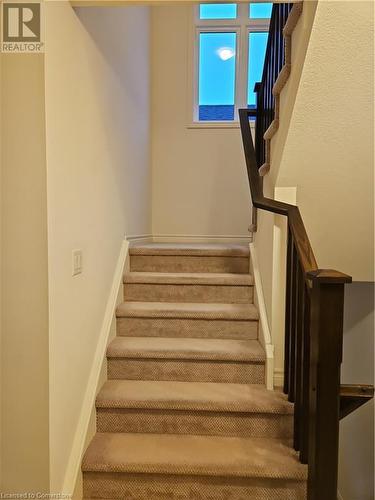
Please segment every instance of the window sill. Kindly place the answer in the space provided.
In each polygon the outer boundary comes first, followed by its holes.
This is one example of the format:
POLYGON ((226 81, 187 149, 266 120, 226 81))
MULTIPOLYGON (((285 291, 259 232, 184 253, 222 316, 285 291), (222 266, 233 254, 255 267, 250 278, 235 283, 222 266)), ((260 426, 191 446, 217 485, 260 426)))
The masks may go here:
MULTIPOLYGON (((240 126, 239 121, 233 121, 229 122, 221 121, 209 122, 211 121, 203 121, 201 122, 194 122, 188 123, 186 127, 189 129, 238 129, 240 126)), ((255 121, 251 121, 250 126, 253 130, 255 127, 255 121)))

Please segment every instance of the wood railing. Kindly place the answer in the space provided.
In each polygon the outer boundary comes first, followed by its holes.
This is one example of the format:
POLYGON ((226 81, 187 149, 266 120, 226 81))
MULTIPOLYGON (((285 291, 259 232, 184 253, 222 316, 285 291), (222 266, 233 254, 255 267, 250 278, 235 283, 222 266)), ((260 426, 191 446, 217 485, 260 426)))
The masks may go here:
POLYGON ((337 500, 338 443, 339 435, 339 420, 372 398, 374 391, 373 386, 340 386, 340 369, 342 360, 343 330, 344 287, 352 278, 338 271, 319 269, 298 207, 263 196, 263 183, 258 170, 266 162, 266 143, 264 136, 275 116, 275 101, 273 89, 285 61, 285 46, 283 38, 283 29, 293 4, 283 4, 274 4, 271 19, 262 80, 254 86, 257 93, 257 110, 241 109, 239 113, 241 130, 253 207, 253 220, 252 231, 256 230, 256 211, 260 209, 287 217, 287 244, 284 365, 284 392, 294 404, 294 434, 293 443, 302 463, 308 464, 308 500, 337 500), (250 130, 249 118, 255 114, 256 118, 255 135, 255 150, 250 130))
POLYGON ((270 23, 269 33, 261 82, 255 85, 255 90, 257 94, 257 102, 258 118, 256 124, 255 140, 256 144, 256 156, 258 169, 266 162, 266 144, 263 136, 271 124, 275 116, 275 98, 273 92, 274 85, 280 73, 285 61, 285 46, 283 33, 283 29, 289 14, 293 6, 293 3, 274 3, 270 23))
POLYGON ((308 465, 308 500, 337 500, 338 443, 340 418, 348 414, 373 396, 373 386, 340 386, 340 368, 342 360, 344 289, 345 284, 351 282, 351 277, 338 271, 319 269, 298 207, 271 199, 263 196, 262 180, 259 175, 257 162, 248 118, 253 114, 247 109, 240 109, 239 113, 241 130, 253 207, 287 217, 288 236, 287 241, 285 331, 284 391, 288 396, 289 401, 294 402, 294 447, 299 453, 300 461, 308 465))

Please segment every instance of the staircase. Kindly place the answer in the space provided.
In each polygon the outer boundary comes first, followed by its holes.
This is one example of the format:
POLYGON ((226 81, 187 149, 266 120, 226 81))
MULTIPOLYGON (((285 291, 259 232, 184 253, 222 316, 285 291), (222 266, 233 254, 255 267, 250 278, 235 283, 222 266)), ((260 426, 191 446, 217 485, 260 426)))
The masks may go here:
POLYGON ((291 442, 293 431, 293 406, 281 391, 267 391, 265 387, 265 353, 258 339, 258 313, 253 303, 253 281, 250 273, 249 248, 241 245, 145 244, 130 248, 130 271, 124 275, 124 301, 117 310, 117 336, 108 347, 108 379, 97 396, 97 432, 87 450, 82 463, 84 498, 151 500, 167 499, 226 500, 248 499, 267 500, 300 500, 306 497, 307 466, 301 464, 291 442))

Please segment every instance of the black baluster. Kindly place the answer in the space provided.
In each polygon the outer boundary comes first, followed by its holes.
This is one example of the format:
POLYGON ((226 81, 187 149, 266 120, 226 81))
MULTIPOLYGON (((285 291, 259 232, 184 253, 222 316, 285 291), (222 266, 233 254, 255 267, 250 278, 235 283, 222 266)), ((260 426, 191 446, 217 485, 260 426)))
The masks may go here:
POLYGON ((288 395, 289 389, 289 374, 290 352, 290 335, 291 319, 290 315, 291 311, 291 294, 292 260, 292 237, 289 227, 288 229, 286 271, 286 285, 285 314, 285 334, 284 357, 284 381, 283 392, 288 395))
POLYGON ((304 318, 302 342, 303 343, 302 348, 303 357, 302 362, 303 369, 302 370, 302 397, 301 406, 302 410, 301 415, 300 444, 300 461, 305 464, 308 462, 308 447, 309 425, 309 382, 310 360, 310 320, 311 322, 310 313, 310 287, 309 282, 305 284, 304 305, 304 318))
POLYGON ((296 250, 295 245, 293 245, 292 252, 292 272, 291 277, 290 300, 290 339, 289 372, 289 386, 288 399, 291 403, 295 401, 295 381, 296 359, 295 352, 296 354, 296 305, 297 271, 298 259, 296 250))
POLYGON ((305 279, 300 265, 298 262, 297 273, 296 300, 296 344, 295 342, 296 364, 295 391, 294 422, 294 446, 295 450, 300 450, 300 438, 302 409, 302 343, 303 329, 304 299, 305 279))

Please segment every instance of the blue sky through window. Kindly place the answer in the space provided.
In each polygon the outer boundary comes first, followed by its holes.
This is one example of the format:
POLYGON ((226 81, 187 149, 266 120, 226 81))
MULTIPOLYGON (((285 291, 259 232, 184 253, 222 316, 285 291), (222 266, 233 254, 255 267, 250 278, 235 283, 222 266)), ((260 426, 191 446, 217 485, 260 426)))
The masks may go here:
POLYGON ((265 18, 269 18, 271 17, 272 7, 273 3, 254 3, 249 5, 249 17, 253 19, 265 18))
MULTIPOLYGON (((207 26, 215 26, 211 31, 199 30, 199 60, 198 93, 199 120, 221 121, 222 120, 234 120, 235 103, 240 104, 246 96, 249 107, 256 107, 256 95, 254 91, 254 84, 261 80, 268 36, 268 32, 253 31, 252 19, 269 19, 272 9, 272 3, 264 3, 252 4, 238 12, 235 4, 221 3, 223 4, 200 4, 199 18, 211 20, 207 26), (236 60, 236 50, 237 34, 229 25, 238 21, 241 25, 241 45, 243 38, 247 36, 247 27, 251 31, 248 36, 248 55, 243 54, 240 61, 236 60), (246 70, 246 57, 248 60, 247 89, 240 88, 241 94, 236 96, 236 66, 238 62, 241 81, 246 70), (214 19, 228 19, 228 26, 222 28, 220 23, 215 24, 214 19), (247 95, 243 96, 242 90, 246 90, 247 95), (220 30, 225 28, 225 32, 220 30)), ((268 21, 261 23, 267 30, 268 21)))
POLYGON ((249 47, 248 76, 248 106, 256 106, 256 95, 254 91, 254 86, 256 82, 261 81, 268 35, 266 32, 251 32, 249 35, 249 47))
POLYGON ((235 69, 236 59, 235 55, 236 47, 236 33, 225 33, 218 32, 214 33, 200 33, 199 68, 199 105, 234 105, 235 97, 235 69))
POLYGON ((200 19, 235 19, 237 16, 237 4, 200 4, 200 19))

